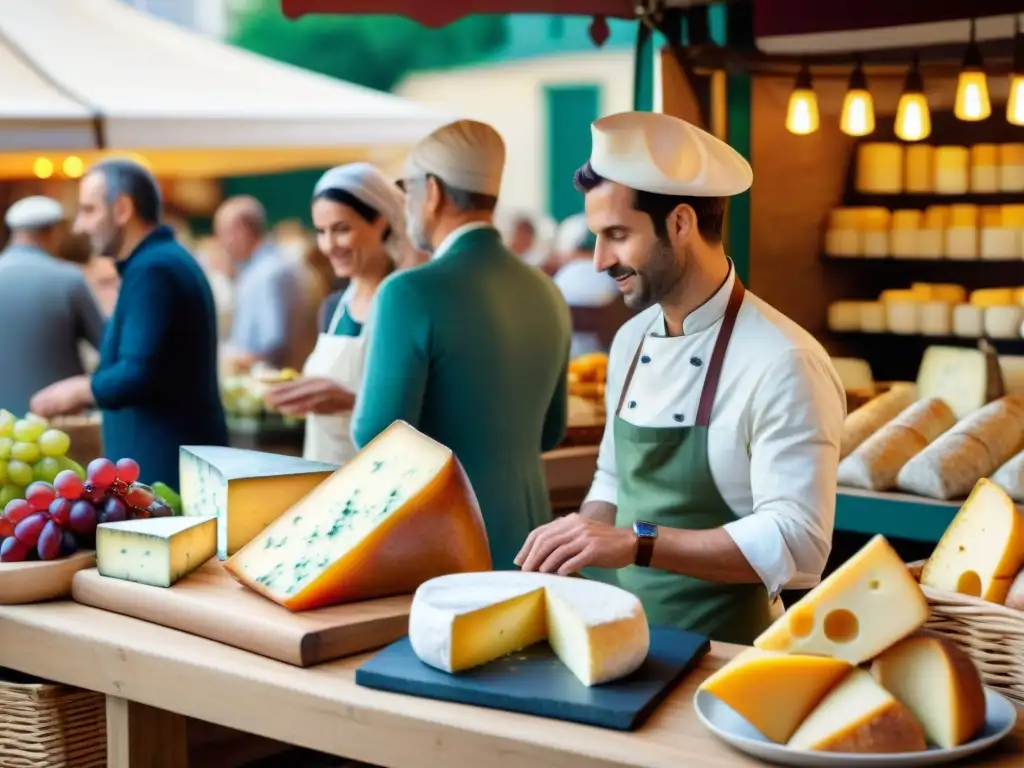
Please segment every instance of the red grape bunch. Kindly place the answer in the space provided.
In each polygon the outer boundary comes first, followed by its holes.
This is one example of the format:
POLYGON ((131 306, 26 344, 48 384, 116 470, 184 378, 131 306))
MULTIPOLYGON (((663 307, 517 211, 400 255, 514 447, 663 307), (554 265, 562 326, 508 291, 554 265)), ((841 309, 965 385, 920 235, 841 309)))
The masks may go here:
POLYGON ((80 548, 94 547, 96 526, 101 523, 143 518, 172 516, 173 510, 154 496, 152 488, 138 482, 139 466, 133 459, 124 458, 115 463, 105 458, 97 458, 87 466, 85 483, 74 470, 62 470, 51 483, 37 481, 27 487, 24 499, 14 499, 7 504, 0 519, 0 562, 19 562, 27 560, 52 560, 72 554, 80 548))

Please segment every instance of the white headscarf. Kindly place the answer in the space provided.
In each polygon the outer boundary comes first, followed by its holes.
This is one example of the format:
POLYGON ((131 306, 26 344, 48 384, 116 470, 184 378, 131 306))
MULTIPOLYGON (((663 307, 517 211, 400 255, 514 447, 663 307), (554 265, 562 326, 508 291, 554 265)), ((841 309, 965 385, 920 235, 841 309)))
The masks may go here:
POLYGON ((355 162, 333 168, 325 172, 314 187, 314 197, 330 189, 347 192, 364 204, 379 212, 389 224, 390 232, 384 243, 386 253, 397 266, 408 265, 416 250, 407 237, 404 210, 405 196, 395 183, 372 164, 365 162, 355 162))

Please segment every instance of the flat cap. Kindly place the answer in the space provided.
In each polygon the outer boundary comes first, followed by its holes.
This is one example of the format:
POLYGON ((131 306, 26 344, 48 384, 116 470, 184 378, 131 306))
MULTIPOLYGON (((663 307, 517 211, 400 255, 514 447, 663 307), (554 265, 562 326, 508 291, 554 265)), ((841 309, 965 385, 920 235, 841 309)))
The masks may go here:
POLYGON ((5 215, 5 223, 10 230, 31 229, 51 226, 63 220, 65 216, 62 206, 59 202, 49 197, 36 195, 21 199, 10 206, 5 215))

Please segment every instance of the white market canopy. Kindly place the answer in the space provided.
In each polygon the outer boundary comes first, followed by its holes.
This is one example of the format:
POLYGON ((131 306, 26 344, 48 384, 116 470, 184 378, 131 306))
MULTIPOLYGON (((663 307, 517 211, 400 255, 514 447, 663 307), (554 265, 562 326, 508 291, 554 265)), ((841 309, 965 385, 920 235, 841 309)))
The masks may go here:
POLYGON ((72 154, 86 162, 102 151, 139 152, 156 169, 184 176, 246 172, 345 161, 375 150, 386 153, 410 145, 452 117, 411 101, 303 70, 201 36, 134 9, 116 0, 0 0, 0 177, 11 178, 44 158, 58 168, 72 154))

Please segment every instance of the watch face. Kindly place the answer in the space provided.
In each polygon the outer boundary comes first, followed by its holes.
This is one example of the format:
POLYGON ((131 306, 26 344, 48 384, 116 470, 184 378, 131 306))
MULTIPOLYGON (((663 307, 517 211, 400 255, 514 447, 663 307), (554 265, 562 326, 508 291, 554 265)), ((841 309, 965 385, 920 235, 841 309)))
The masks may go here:
POLYGON ((635 534, 640 537, 652 538, 657 536, 657 527, 653 524, 643 521, 636 521, 633 526, 635 534))

